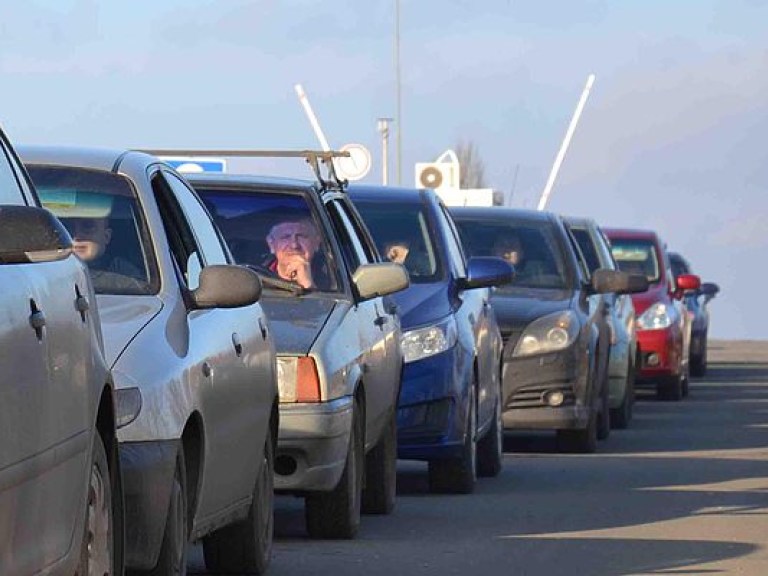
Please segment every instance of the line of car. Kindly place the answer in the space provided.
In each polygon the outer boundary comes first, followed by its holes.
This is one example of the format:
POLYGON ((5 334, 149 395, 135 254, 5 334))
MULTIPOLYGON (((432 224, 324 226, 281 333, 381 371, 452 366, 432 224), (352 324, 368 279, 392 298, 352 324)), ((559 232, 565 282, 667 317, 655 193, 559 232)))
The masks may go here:
POLYGON ((124 568, 155 574, 185 574, 188 543, 202 540, 206 568, 217 573, 264 574, 271 556, 274 493, 304 498, 307 533, 314 538, 354 538, 363 514, 389 514, 395 507, 397 458, 427 461, 430 490, 442 493, 472 493, 479 476, 494 477, 501 471, 504 429, 551 429, 565 451, 590 452, 615 428, 630 425, 636 383, 654 377, 663 396, 676 399, 685 393, 689 349, 695 367, 706 366, 706 327, 692 339, 694 316, 718 290, 686 272, 670 275, 670 258, 656 236, 641 246, 641 236, 601 230, 593 221, 524 210, 447 208, 434 191, 240 175, 180 175, 155 156, 138 151, 31 147, 18 149, 22 162, 0 132, 0 274, 3 290, 0 300, 0 395, 4 441, 0 450, 0 574, 121 574, 124 568), (655 257, 656 268, 629 271, 655 257))

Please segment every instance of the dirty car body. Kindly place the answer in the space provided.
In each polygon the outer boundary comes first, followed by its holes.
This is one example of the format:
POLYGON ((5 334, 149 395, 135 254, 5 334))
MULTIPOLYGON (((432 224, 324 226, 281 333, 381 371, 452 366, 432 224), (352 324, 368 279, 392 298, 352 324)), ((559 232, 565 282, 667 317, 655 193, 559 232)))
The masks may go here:
MULTIPOLYGON (((28 148, 22 154, 44 202, 68 226, 75 239, 87 237, 80 227, 104 221, 112 234, 102 255, 88 260, 98 297, 107 354, 117 389, 120 456, 124 471, 127 517, 127 566, 136 569, 151 569, 166 555, 168 534, 183 534, 171 555, 172 570, 184 563, 187 534, 193 540, 248 517, 271 426, 276 426, 276 380, 273 342, 258 329, 265 318, 257 301, 258 278, 248 270, 231 264, 231 259, 200 201, 182 177, 157 159, 141 152, 58 148, 28 148), (208 280, 230 278, 231 297, 208 280)), ((82 258, 88 258, 87 242, 83 241, 82 258)))

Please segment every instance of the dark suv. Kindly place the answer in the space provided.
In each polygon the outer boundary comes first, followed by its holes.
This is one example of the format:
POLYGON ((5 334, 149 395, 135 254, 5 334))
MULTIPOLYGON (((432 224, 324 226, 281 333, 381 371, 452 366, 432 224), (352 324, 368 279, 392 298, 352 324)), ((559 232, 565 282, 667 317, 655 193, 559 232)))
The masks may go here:
POLYGON ((465 248, 470 256, 500 256, 515 264, 516 278, 512 284, 498 288, 491 299, 504 337, 503 388, 504 424, 506 428, 556 430, 559 444, 566 451, 591 452, 595 450, 597 439, 607 437, 610 429, 608 375, 610 336, 605 310, 590 300, 593 295, 609 292, 625 293, 631 289, 629 275, 601 268, 590 276, 578 247, 559 216, 549 213, 493 207, 489 208, 453 208, 452 213, 461 233, 465 248))

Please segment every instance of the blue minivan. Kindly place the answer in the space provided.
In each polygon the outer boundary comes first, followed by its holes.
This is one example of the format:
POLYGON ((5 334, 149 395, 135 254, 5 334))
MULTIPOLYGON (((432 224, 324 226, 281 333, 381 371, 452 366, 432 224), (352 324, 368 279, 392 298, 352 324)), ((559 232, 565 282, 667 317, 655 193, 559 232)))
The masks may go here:
POLYGON ((512 266, 497 258, 465 258, 455 226, 445 206, 434 191, 373 186, 350 185, 349 193, 384 257, 404 265, 409 272, 411 284, 408 289, 390 296, 390 303, 397 308, 403 331, 401 342, 405 363, 398 409, 398 458, 428 461, 430 491, 468 494, 473 490, 477 476, 496 476, 502 467, 503 426, 501 422, 500 375, 502 340, 494 313, 489 303, 490 287, 510 282, 515 274, 512 266))

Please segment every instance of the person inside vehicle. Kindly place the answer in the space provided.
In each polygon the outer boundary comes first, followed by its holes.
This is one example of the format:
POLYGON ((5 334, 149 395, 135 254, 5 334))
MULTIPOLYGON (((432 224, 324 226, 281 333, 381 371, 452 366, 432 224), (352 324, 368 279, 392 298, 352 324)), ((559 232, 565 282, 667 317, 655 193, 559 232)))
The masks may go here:
POLYGON ((385 246, 383 253, 386 258, 392 262, 403 264, 409 252, 410 247, 409 242, 402 240, 396 240, 388 242, 385 246))
POLYGON ((524 255, 524 251, 521 243, 519 239, 516 235, 506 235, 496 239, 493 246, 493 254, 496 256, 505 260, 517 268, 522 265, 524 255))
POLYGON ((321 238, 314 224, 308 216, 280 220, 271 227, 266 239, 272 258, 267 267, 282 279, 294 282, 307 289, 316 287, 316 273, 313 269, 313 259, 320 248, 321 238))

